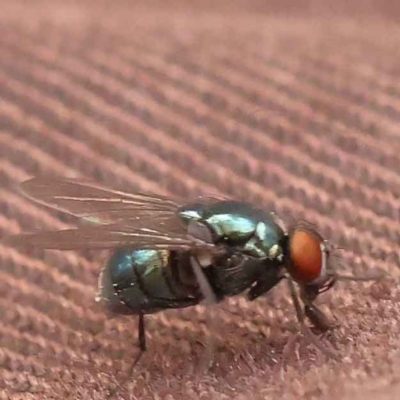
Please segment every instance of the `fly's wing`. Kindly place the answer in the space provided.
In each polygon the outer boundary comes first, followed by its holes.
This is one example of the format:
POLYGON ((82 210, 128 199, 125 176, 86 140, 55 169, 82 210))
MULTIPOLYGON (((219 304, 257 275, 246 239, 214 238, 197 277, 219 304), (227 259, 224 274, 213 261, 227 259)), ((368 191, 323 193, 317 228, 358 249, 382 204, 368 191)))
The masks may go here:
POLYGON ((64 250, 81 249, 103 249, 121 247, 165 249, 189 249, 195 244, 200 247, 210 248, 211 244, 199 241, 188 235, 187 229, 177 216, 177 211, 180 205, 178 202, 166 197, 140 193, 132 194, 116 190, 108 189, 96 184, 66 179, 42 178, 34 178, 21 184, 21 191, 28 197, 35 201, 70 214, 90 223, 86 225, 82 225, 75 229, 10 236, 3 241, 7 244, 21 246, 38 246, 43 248, 64 250))
POLYGON ((99 224, 113 223, 125 219, 131 219, 135 220, 151 218, 157 218, 161 220, 168 219, 176 214, 181 202, 165 197, 157 195, 139 193, 129 193, 104 187, 96 183, 70 179, 60 179, 45 177, 37 177, 24 182, 20 185, 20 189, 23 194, 34 201, 77 217, 88 223, 99 224))
POLYGON ((82 226, 78 228, 55 231, 38 232, 33 234, 26 234, 10 236, 4 240, 4 243, 15 246, 36 246, 48 249, 68 250, 85 249, 108 249, 120 247, 187 250, 195 246, 203 248, 213 248, 213 246, 204 242, 200 242, 186 234, 173 233, 159 229, 143 228, 139 227, 135 228, 129 227, 128 229, 121 224, 105 224, 101 225, 96 225, 82 226))

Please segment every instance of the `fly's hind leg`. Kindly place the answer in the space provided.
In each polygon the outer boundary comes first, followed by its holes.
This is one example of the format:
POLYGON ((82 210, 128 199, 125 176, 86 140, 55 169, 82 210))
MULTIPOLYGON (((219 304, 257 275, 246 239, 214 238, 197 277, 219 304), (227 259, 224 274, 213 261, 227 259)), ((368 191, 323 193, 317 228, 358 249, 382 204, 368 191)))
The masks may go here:
POLYGON ((136 366, 139 362, 144 353, 147 349, 146 343, 145 328, 144 319, 144 315, 141 311, 138 316, 138 340, 139 352, 133 361, 129 369, 129 371, 125 378, 120 382, 116 388, 110 391, 108 398, 111 398, 117 394, 125 385, 132 376, 134 370, 136 366))
POLYGON ((136 365, 137 365, 145 351, 147 350, 146 343, 145 329, 144 318, 144 314, 140 313, 138 317, 138 338, 139 352, 135 359, 134 360, 130 368, 128 376, 131 376, 136 365))

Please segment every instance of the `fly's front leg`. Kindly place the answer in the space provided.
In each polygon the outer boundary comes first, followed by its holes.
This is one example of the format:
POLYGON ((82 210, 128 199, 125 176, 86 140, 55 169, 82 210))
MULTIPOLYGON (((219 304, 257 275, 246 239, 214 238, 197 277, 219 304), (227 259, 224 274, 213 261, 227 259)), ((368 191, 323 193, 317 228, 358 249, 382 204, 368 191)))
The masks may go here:
POLYGON ((329 320, 325 314, 314 304, 315 299, 321 292, 320 290, 309 287, 303 287, 301 291, 301 297, 304 304, 304 311, 305 315, 310 321, 318 330, 322 332, 326 332, 334 328, 335 324, 329 320))
POLYGON ((325 315, 315 306, 311 302, 303 293, 301 299, 305 304, 304 312, 303 310, 293 282, 290 277, 287 280, 291 296, 298 320, 300 324, 301 329, 301 333, 318 349, 328 356, 334 358, 338 356, 337 352, 330 348, 322 344, 319 338, 313 334, 309 327, 305 323, 305 317, 307 316, 311 321, 315 321, 316 323, 321 325, 321 327, 325 327, 324 323, 326 319, 325 315), (306 314, 310 311, 310 316, 306 314))
POLYGON ((318 307, 311 303, 304 306, 304 310, 305 314, 310 321, 318 330, 322 332, 326 332, 334 328, 335 326, 327 317, 318 307))

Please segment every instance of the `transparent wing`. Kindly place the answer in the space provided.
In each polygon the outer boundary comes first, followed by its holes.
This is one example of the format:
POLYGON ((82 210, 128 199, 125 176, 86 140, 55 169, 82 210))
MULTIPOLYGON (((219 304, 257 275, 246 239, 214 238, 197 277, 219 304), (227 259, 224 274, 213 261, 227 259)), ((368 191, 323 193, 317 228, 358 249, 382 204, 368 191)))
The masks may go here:
POLYGON ((180 203, 167 197, 140 193, 130 194, 122 191, 106 188, 94 183, 67 179, 57 179, 45 177, 31 179, 21 184, 21 191, 27 197, 52 208, 60 210, 90 223, 81 225, 77 228, 58 231, 51 231, 11 236, 2 241, 10 245, 23 246, 38 246, 43 248, 64 250, 124 247, 163 249, 190 249, 195 243, 197 247, 213 247, 210 243, 202 242, 188 235, 188 230, 177 215, 180 203))
POLYGON ((108 224, 106 225, 94 225, 82 226, 78 228, 56 231, 47 231, 30 234, 15 235, 4 239, 4 243, 13 246, 36 246, 48 249, 70 250, 79 249, 108 249, 118 247, 147 248, 158 249, 189 249, 195 247, 212 249, 213 245, 198 241, 186 234, 173 233, 166 231, 140 227, 127 229, 119 224, 108 224))
POLYGON ((98 184, 79 180, 42 177, 37 177, 24 182, 20 186, 21 192, 27 197, 37 202, 77 217, 88 223, 101 224, 113 223, 125 219, 131 219, 135 220, 152 218, 162 220, 169 219, 174 216, 181 202, 163 196, 140 193, 129 193, 104 187, 98 184))

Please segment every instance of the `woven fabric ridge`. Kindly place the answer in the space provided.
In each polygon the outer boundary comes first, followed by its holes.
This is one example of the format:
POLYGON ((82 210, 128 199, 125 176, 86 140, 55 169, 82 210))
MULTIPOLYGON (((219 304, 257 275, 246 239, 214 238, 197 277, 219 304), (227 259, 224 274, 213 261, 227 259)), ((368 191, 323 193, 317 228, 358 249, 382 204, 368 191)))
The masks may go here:
MULTIPOLYGON (((226 7, 202 11, 198 3, 191 13, 175 7, 173 12, 158 4, 137 6, 121 1, 115 10, 86 1, 47 9, 43 1, 37 6, 5 6, 0 25, 0 239, 10 234, 41 229, 59 229, 71 225, 72 219, 28 201, 15 190, 16 183, 42 173, 93 179, 105 185, 169 195, 221 194, 249 201, 274 211, 288 224, 299 218, 317 224, 323 234, 341 249, 341 273, 362 275, 377 271, 388 272, 388 278, 376 283, 342 282, 319 299, 320 308, 339 325, 327 339, 339 350, 340 360, 329 360, 301 339, 294 352, 284 356, 285 345, 299 329, 285 285, 280 285, 265 297, 252 303, 236 296, 218 307, 219 329, 216 336, 215 366, 200 379, 195 375, 208 333, 205 322, 207 309, 201 306, 156 314, 147 319, 149 350, 119 397, 126 399, 344 399, 399 399, 400 347, 399 305, 400 229, 400 71, 398 62, 399 32, 386 7, 380 17, 357 22, 343 16, 287 14, 277 11, 261 13, 261 1, 241 14, 239 1, 226 17, 226 7)), ((126 374, 137 351, 135 318, 110 318, 95 301, 97 278, 106 254, 79 252, 47 252, 12 248, 0 243, 0 399, 103 399, 126 374)))

